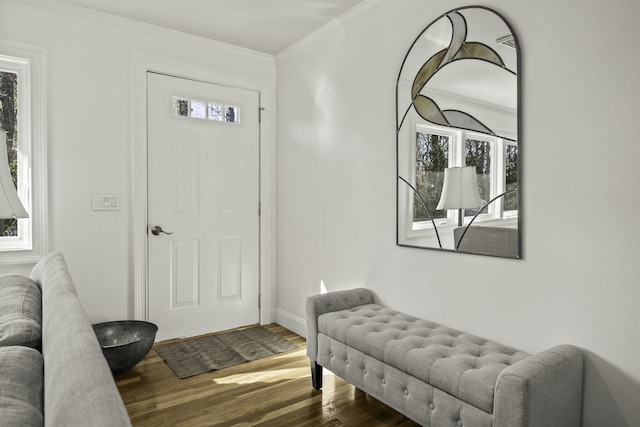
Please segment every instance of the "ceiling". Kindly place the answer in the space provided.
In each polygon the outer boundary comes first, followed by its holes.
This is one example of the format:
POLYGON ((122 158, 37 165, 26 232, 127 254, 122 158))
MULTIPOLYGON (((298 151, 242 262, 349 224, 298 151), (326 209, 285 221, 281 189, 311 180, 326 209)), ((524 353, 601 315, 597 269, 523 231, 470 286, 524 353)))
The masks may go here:
POLYGON ((65 2, 108 13, 176 30, 198 36, 270 54, 276 54, 353 7, 364 0, 179 0, 63 0, 65 2))

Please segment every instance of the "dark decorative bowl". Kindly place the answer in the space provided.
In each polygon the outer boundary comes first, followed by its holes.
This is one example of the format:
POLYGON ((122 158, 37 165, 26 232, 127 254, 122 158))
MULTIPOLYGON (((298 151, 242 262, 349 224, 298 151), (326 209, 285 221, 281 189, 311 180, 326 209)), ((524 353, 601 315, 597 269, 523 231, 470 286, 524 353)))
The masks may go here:
POLYGON ((143 321, 127 320, 101 323, 93 325, 93 328, 104 355, 113 374, 121 373, 130 369, 142 360, 148 353, 153 345, 158 327, 152 323, 143 321))

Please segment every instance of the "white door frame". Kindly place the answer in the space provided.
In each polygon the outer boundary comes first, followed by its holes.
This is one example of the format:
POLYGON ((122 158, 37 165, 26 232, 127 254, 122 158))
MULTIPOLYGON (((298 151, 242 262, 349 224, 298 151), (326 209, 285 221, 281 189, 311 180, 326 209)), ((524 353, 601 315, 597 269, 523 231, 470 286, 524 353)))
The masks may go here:
POLYGON ((261 307, 260 312, 260 324, 268 324, 275 321, 275 151, 275 117, 274 82, 244 79, 233 76, 213 73, 207 70, 144 56, 134 56, 133 61, 132 86, 132 177, 131 202, 132 216, 130 245, 133 256, 130 272, 130 281, 133 285, 130 311, 135 320, 148 320, 149 311, 147 235, 147 196, 148 192, 147 169, 147 72, 155 72, 209 83, 258 91, 260 95, 260 105, 263 109, 260 130, 260 201, 261 205, 259 270, 261 307))

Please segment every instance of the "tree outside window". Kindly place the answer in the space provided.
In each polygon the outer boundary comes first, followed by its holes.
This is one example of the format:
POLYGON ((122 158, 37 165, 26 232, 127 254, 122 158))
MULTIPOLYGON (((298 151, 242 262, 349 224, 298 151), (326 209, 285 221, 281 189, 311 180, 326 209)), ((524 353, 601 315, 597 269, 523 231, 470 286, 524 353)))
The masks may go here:
MULTIPOLYGON (((492 186, 491 179, 491 143, 487 141, 475 139, 467 139, 465 145, 465 165, 470 166, 475 166, 481 200, 483 205, 487 204, 491 199, 491 190, 492 186)), ((477 213, 479 209, 465 209, 465 216, 473 216, 477 213)))
MULTIPOLYGON (((445 168, 457 166, 471 166, 475 167, 480 196, 484 208, 465 209, 464 215, 469 220, 480 212, 476 220, 480 221, 517 217, 518 207, 518 192, 511 193, 501 198, 495 199, 497 195, 518 189, 518 151, 516 142, 480 133, 454 129, 450 133, 448 129, 422 124, 416 124, 415 143, 415 189, 427 204, 431 219, 418 196, 413 198, 413 218, 414 228, 419 221, 427 223, 432 219, 447 219, 452 212, 444 210, 436 210, 442 192, 445 168), (492 205, 485 206, 493 199, 492 205)), ((431 224, 422 224, 418 227, 429 227, 431 224)))
MULTIPOLYGON (((518 148, 516 144, 505 144, 505 170, 506 191, 509 192, 518 189, 518 148)), ((516 192, 505 195, 504 208, 505 211, 517 211, 519 207, 518 204, 518 193, 516 192)))
POLYGON ((29 262, 39 259, 47 249, 47 235, 46 146, 45 87, 43 53, 39 48, 7 44, 0 41, 0 126, 8 135, 0 149, 6 149, 11 177, 19 198, 29 214, 28 218, 0 220, 0 264, 19 262, 29 262))
MULTIPOLYGON (((13 183, 17 188, 17 151, 18 125, 17 121, 18 101, 18 79, 15 73, 0 71, 0 127, 7 132, 7 137, 5 143, 13 183)), ((18 232, 18 223, 16 219, 12 219, 0 220, 0 236, 16 236, 18 232)))
MULTIPOLYGON (((447 211, 443 210, 436 210, 442 191, 444 179, 444 171, 449 165, 449 149, 451 140, 450 136, 433 133, 421 132, 417 132, 416 141, 416 189, 425 202, 433 219, 447 218, 447 211)), ((414 200, 414 210, 413 221, 415 222, 431 220, 421 201, 416 197, 414 200)))

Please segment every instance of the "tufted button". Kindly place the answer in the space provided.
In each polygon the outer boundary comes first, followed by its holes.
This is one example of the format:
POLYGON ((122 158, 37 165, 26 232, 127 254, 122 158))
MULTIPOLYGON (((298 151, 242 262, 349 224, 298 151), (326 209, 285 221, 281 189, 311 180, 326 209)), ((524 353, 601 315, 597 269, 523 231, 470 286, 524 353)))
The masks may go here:
POLYGON ((332 359, 334 357, 333 353, 330 353, 329 355, 332 359))
POLYGON ((434 405, 432 404, 429 405, 430 410, 434 410, 434 405))
POLYGON ((367 372, 366 368, 364 369, 363 370, 363 374, 366 374, 367 372))
POLYGON ((360 303, 364 302, 363 301, 362 297, 360 297, 359 300, 360 303))
POLYGON ((383 378, 382 380, 382 384, 386 384, 386 379, 383 378))
POLYGON ((325 308, 327 311, 330 307, 330 305, 328 304, 327 305, 326 303, 325 308))
POLYGON ((406 388, 404 391, 405 396, 408 396, 409 392, 406 388))
POLYGON ((347 305, 347 301, 348 303, 347 299, 343 299, 343 305, 347 305))
POLYGON ((461 420, 458 420, 457 426, 458 425, 460 427, 462 427, 463 424, 461 420))
POLYGON ((349 365, 350 362, 348 361, 350 360, 346 360, 345 364, 346 362, 346 365, 349 365))

